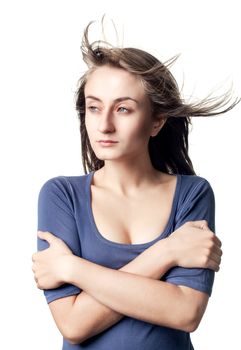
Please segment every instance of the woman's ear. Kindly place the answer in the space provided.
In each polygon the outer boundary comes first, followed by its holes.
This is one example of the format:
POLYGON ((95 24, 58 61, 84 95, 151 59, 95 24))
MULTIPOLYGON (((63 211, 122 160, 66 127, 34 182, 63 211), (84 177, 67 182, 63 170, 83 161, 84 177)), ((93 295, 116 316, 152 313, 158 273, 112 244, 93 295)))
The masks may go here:
POLYGON ((162 116, 160 117, 153 122, 153 126, 152 128, 151 135, 149 136, 154 137, 157 135, 164 125, 167 119, 167 118, 162 116))

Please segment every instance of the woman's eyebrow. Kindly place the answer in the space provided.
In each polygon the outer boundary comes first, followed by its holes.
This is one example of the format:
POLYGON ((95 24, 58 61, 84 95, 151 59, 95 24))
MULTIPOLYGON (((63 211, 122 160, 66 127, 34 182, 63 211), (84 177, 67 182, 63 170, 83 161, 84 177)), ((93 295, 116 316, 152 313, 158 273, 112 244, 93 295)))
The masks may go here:
MULTIPOLYGON (((139 103, 140 102, 135 99, 128 96, 123 96, 125 97, 120 97, 115 99, 114 102, 121 102, 127 100, 131 100, 137 103, 138 105, 139 103)), ((88 98, 93 99, 97 101, 103 102, 101 101, 102 100, 92 95, 88 95, 87 97, 86 95, 86 99, 88 98)))

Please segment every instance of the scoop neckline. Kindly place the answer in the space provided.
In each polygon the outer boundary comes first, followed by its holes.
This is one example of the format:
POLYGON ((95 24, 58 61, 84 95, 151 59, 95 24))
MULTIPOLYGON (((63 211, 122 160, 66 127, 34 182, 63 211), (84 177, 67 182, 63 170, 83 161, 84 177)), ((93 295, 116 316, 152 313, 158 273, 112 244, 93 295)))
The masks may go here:
POLYGON ((176 210, 181 184, 181 174, 175 174, 177 177, 176 185, 175 189, 171 208, 171 212, 167 223, 163 231, 154 239, 150 241, 143 243, 138 243, 132 244, 115 242, 104 237, 99 231, 94 218, 91 202, 91 187, 92 181, 95 171, 91 171, 87 176, 86 188, 87 200, 87 208, 91 225, 93 229, 94 233, 99 240, 106 244, 117 247, 123 247, 131 249, 134 248, 144 248, 149 246, 153 244, 159 240, 167 236, 172 225, 176 210))

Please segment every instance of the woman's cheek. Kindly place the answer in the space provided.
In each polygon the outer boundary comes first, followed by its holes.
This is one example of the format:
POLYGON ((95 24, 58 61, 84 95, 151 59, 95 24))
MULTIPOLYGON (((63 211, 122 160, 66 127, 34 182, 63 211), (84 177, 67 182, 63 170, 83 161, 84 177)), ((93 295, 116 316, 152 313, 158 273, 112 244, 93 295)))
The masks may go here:
POLYGON ((95 133, 94 135, 94 126, 92 125, 91 124, 88 120, 88 118, 85 123, 87 133, 92 147, 93 148, 95 142, 94 137, 95 133))

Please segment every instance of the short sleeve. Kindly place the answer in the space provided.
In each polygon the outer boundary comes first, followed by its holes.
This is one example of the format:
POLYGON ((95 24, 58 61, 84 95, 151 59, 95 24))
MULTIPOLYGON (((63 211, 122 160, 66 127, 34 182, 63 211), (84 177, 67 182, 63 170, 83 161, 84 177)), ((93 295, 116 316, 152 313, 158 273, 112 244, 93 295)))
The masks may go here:
MULTIPOLYGON (((71 197, 71 189, 67 181, 64 177, 57 177, 47 181, 41 188, 38 199, 38 230, 43 231, 48 231, 60 238, 66 243, 75 255, 81 256, 81 248, 74 214, 73 201, 71 197)), ((80 289, 75 286, 68 284, 64 284, 58 288, 44 291, 45 296, 48 303, 56 299, 72 295, 80 294, 80 289)), ((48 243, 45 241, 37 238, 37 242, 38 250, 42 250, 48 248, 48 243)))
MULTIPOLYGON (((197 180, 190 186, 186 185, 186 189, 184 189, 184 194, 177 211, 174 229, 175 231, 186 222, 200 220, 206 220, 210 229, 215 233, 215 197, 211 186, 208 181, 200 177, 194 176, 193 179, 197 180)), ((183 285, 206 293, 211 296, 214 279, 214 271, 210 269, 198 268, 190 268, 174 267, 165 274, 164 279, 166 281, 178 285, 183 285)))

